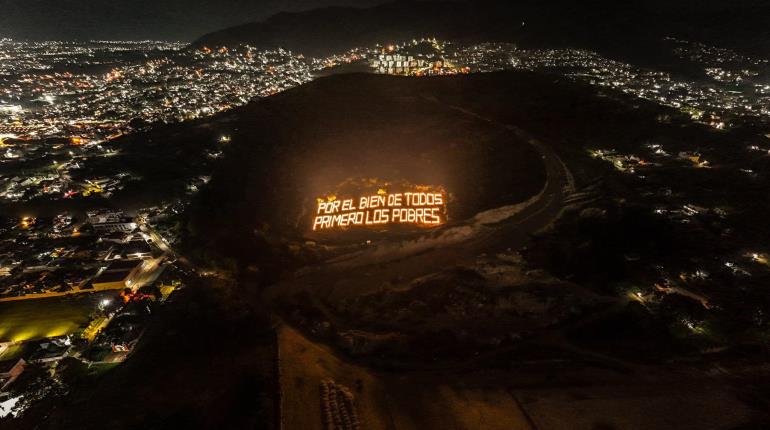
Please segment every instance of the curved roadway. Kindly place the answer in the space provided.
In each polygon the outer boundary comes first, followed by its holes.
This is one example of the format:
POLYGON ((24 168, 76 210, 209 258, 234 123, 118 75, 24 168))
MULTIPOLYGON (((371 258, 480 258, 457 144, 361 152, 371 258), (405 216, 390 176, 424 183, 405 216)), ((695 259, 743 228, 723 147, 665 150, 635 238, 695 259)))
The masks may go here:
POLYGON ((384 281, 396 278, 411 279, 474 260, 480 253, 495 253, 511 249, 518 249, 526 243, 530 234, 542 230, 559 217, 566 197, 574 191, 574 181, 570 172, 556 153, 549 147, 518 127, 500 123, 457 106, 442 104, 442 106, 506 129, 517 137, 531 144, 541 155, 546 171, 546 182, 540 193, 526 202, 485 211, 458 225, 450 226, 412 240, 384 241, 356 252, 346 254, 325 262, 318 266, 305 268, 296 273, 294 279, 282 282, 278 288, 284 294, 292 290, 339 282, 357 284, 360 293, 368 286, 375 289, 384 281))
POLYGON ((338 257, 325 263, 323 270, 344 269, 391 262, 402 261, 407 258, 418 258, 426 262, 420 266, 426 269, 439 263, 448 263, 447 259, 455 260, 463 254, 468 257, 474 257, 479 252, 493 252, 506 249, 516 249, 524 245, 530 233, 539 231, 551 224, 560 214, 563 208, 565 198, 575 190, 573 177, 555 151, 518 127, 500 123, 458 106, 442 105, 477 119, 504 128, 520 139, 529 143, 541 155, 546 172, 546 182, 540 193, 526 202, 485 211, 464 222, 412 240, 400 241, 384 241, 367 249, 338 257), (441 254, 446 254, 443 259, 441 254))

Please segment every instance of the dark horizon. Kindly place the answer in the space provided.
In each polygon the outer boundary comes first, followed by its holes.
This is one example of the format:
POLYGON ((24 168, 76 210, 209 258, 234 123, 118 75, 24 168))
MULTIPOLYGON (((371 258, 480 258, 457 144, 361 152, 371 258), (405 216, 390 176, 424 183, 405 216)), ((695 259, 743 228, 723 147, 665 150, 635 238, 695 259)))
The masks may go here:
POLYGON ((213 2, 202 0, 165 0, 161 1, 139 0, 128 2, 116 2, 99 0, 86 3, 81 0, 33 0, 22 2, 11 0, 0 0, 0 38, 39 40, 157 40, 189 42, 206 33, 228 27, 261 20, 282 12, 295 12, 335 6, 369 7, 387 2, 387 0, 269 0, 256 2, 248 0, 229 0, 213 2))
POLYGON ((214 3, 201 0, 140 0, 117 2, 101 0, 86 3, 82 0, 33 0, 21 2, 13 0, 0 0, 0 37, 22 40, 58 40, 62 41, 115 40, 135 41, 148 40, 191 42, 208 33, 245 24, 264 21, 277 14, 302 12, 331 7, 351 7, 363 9, 389 3, 467 3, 481 9, 494 5, 548 22, 553 18, 561 21, 570 20, 577 27, 588 17, 595 18, 605 16, 611 20, 627 21, 630 16, 653 23, 660 19, 674 23, 700 22, 708 27, 722 27, 728 32, 767 34, 760 21, 761 16, 766 13, 767 5, 760 0, 746 0, 736 6, 719 0, 665 2, 657 0, 620 3, 609 0, 598 0, 576 3, 559 0, 540 1, 528 0, 508 1, 426 0, 268 0, 257 2, 246 0, 225 0, 214 3), (750 20, 740 25, 737 21, 750 20))

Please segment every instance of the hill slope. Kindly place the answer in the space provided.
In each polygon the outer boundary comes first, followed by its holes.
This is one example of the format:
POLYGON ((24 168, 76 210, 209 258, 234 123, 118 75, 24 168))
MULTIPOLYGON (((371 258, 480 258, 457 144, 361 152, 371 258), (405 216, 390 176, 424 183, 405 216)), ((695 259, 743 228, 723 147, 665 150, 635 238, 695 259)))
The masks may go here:
MULTIPOLYGON (((261 239, 277 241, 305 237, 310 233, 317 197, 339 192, 341 197, 358 197, 358 188, 345 192, 349 184, 377 182, 419 184, 439 187, 447 191, 449 220, 461 222, 482 211, 527 200, 542 189, 545 179, 543 164, 538 154, 527 144, 497 127, 489 125, 448 108, 434 99, 453 80, 418 80, 375 75, 333 75, 235 111, 228 122, 221 125, 232 129, 232 141, 225 150, 225 158, 206 189, 202 190, 195 208, 192 225, 198 240, 216 242, 225 255, 260 258, 253 253, 268 249, 259 243, 261 239)), ((366 229, 367 239, 377 234, 366 229)), ((197 248, 213 251, 211 246, 205 245, 197 248)))

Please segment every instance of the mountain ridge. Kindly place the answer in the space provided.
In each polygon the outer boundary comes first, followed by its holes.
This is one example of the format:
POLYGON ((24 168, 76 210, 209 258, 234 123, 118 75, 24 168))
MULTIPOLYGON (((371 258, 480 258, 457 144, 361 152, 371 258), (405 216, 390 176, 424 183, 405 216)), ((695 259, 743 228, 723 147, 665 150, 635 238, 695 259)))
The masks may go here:
POLYGON ((596 0, 578 3, 563 0, 506 2, 498 0, 484 0, 477 2, 426 1, 397 1, 367 8, 339 7, 317 9, 296 13, 281 13, 259 22, 252 22, 202 35, 190 45, 196 49, 205 45, 219 46, 243 43, 266 49, 281 47, 306 54, 322 56, 356 47, 432 36, 466 42, 494 41, 519 43, 525 46, 567 46, 620 51, 639 45, 668 36, 692 39, 720 46, 754 52, 765 52, 770 45, 770 32, 763 23, 765 17, 770 16, 770 5, 756 0, 743 1, 739 7, 714 0, 699 2, 688 0, 674 3, 659 1, 647 3, 637 1, 620 4, 606 0, 596 0))

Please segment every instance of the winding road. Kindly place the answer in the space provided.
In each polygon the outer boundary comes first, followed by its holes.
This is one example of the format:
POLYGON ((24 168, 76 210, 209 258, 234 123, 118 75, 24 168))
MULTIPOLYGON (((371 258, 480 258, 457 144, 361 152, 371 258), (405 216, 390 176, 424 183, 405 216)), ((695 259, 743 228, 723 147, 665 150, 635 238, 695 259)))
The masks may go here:
POLYGON ((559 217, 564 205, 565 198, 575 191, 574 179, 566 166, 553 149, 518 127, 500 123, 458 106, 442 104, 440 105, 506 130, 517 138, 530 144, 541 156, 546 172, 546 182, 540 193, 525 202, 484 211, 461 223, 412 240, 383 241, 365 249, 341 256, 327 262, 321 267, 309 270, 313 272, 344 269, 400 261, 408 257, 424 260, 420 267, 429 269, 462 257, 474 257, 480 252, 492 252, 508 249, 518 249, 526 243, 529 234, 539 231, 548 226, 559 217))
POLYGON ((575 190, 573 177, 558 155, 549 147, 518 127, 500 123, 457 106, 448 105, 433 99, 441 106, 504 129, 518 140, 529 143, 541 155, 546 173, 546 181, 542 190, 528 201, 484 211, 465 221, 436 230, 413 239, 384 240, 299 271, 292 277, 268 289, 265 296, 269 301, 275 294, 286 295, 309 289, 320 293, 324 286, 334 285, 333 289, 343 294, 349 284, 357 295, 376 290, 385 281, 393 279, 413 279, 451 267, 472 263, 482 254, 492 254, 519 249, 527 243, 530 235, 551 225, 561 214, 567 197, 575 190))

